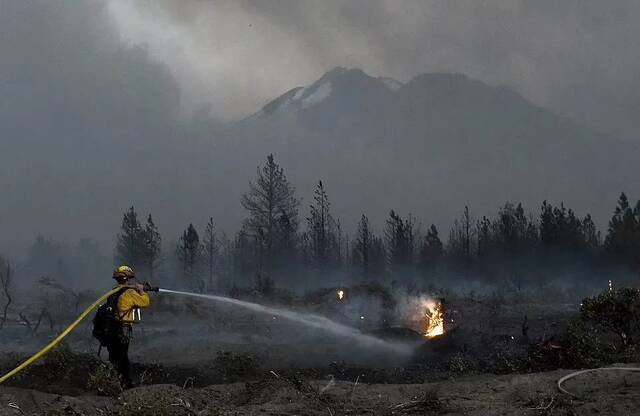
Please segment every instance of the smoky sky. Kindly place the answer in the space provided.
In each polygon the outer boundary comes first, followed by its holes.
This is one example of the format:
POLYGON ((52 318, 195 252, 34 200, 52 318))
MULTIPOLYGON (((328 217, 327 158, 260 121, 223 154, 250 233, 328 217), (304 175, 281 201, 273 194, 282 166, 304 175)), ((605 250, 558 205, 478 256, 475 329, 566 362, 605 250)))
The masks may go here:
POLYGON ((484 0, 434 1, 413 0, 275 1, 170 1, 136 2, 112 0, 107 7, 124 42, 147 45, 152 55, 169 66, 181 86, 183 109, 210 102, 214 115, 225 118, 239 118, 253 112, 268 100, 295 86, 308 84, 334 66, 358 67, 374 75, 394 77, 404 82, 424 72, 458 72, 496 85, 507 84, 538 104, 575 119, 582 124, 624 139, 635 140, 638 124, 636 115, 640 107, 640 53, 638 46, 640 3, 633 0, 606 2, 595 0, 512 0, 484 0))
MULTIPOLYGON (((57 238, 92 237, 110 245, 124 211, 134 204, 142 218, 152 211, 168 242, 192 221, 201 227, 211 215, 231 234, 244 217, 238 202, 257 166, 272 149, 256 146, 250 158, 243 149, 228 151, 212 131, 215 119, 240 119, 258 110, 264 103, 293 87, 310 83, 335 66, 358 67, 375 76, 390 76, 405 82, 420 73, 439 71, 463 73, 491 84, 508 84, 535 102, 601 130, 633 141, 637 121, 640 56, 635 42, 640 3, 630 1, 603 2, 591 1, 362 1, 144 1, 0 0, 0 250, 11 255, 30 242, 39 233, 57 238)), ((307 170, 292 155, 285 167, 301 192, 308 196, 323 172, 300 179, 307 170)), ((393 206, 379 206, 380 218, 393 206)))
POLYGON ((103 5, 95 2, 55 1, 0 1, 0 242, 10 249, 34 238, 37 232, 58 237, 104 235, 105 230, 117 226, 118 218, 127 205, 140 204, 141 191, 158 185, 137 183, 135 177, 146 173, 141 161, 148 157, 151 140, 156 147, 175 140, 174 132, 179 110, 179 87, 165 65, 150 59, 143 48, 122 46, 103 5))

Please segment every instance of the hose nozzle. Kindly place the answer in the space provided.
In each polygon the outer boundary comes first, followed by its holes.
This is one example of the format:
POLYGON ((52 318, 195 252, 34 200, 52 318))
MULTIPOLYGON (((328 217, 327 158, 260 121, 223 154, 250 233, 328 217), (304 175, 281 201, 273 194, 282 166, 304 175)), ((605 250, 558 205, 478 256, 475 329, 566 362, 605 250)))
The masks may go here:
POLYGON ((148 282, 145 282, 144 285, 144 290, 147 292, 159 292, 159 287, 157 286, 150 286, 152 285, 148 282))

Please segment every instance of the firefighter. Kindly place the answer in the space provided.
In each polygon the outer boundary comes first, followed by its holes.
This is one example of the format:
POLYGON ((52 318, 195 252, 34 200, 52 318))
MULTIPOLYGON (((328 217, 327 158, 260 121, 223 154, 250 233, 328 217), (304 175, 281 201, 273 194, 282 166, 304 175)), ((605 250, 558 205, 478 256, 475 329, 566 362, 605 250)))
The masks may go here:
POLYGON ((129 345, 131 337, 132 325, 139 322, 140 318, 140 308, 147 308, 150 304, 149 296, 145 291, 145 286, 139 283, 132 287, 128 284, 130 280, 135 279, 135 274, 131 267, 122 265, 113 272, 113 277, 122 289, 121 291, 116 293, 118 297, 117 301, 115 333, 111 336, 107 342, 107 347, 109 355, 109 360, 118 371, 122 380, 123 387, 127 388, 132 386, 132 381, 130 375, 130 364, 128 354, 129 345))

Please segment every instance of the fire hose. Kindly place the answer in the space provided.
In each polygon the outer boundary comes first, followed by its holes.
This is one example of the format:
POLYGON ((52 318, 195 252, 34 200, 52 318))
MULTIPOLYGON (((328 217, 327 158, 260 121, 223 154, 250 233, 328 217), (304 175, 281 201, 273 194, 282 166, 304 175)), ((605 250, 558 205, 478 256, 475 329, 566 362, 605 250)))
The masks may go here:
MULTIPOLYGON (((110 296, 123 288, 119 286, 106 293, 97 300, 91 305, 70 325, 52 341, 41 350, 26 360, 21 364, 0 378, 0 385, 29 366, 47 353, 60 342, 72 331, 96 308, 110 296)), ((157 288, 149 288, 149 289, 157 291, 157 288)))
POLYGON ((582 374, 601 371, 619 371, 640 372, 640 367, 599 367, 601 368, 588 369, 577 371, 569 374, 561 378, 557 382, 557 387, 559 391, 568 395, 575 397, 577 397, 576 395, 571 393, 562 387, 562 384, 568 380, 582 374))

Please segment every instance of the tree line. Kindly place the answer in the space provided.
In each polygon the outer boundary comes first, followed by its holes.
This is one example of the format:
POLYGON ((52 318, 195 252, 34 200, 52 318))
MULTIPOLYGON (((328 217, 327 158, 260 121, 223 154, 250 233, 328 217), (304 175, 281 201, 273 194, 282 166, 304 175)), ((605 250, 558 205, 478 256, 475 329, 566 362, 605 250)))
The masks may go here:
POLYGON ((278 285, 300 288, 354 282, 390 282, 405 284, 436 281, 441 278, 454 276, 484 280, 501 279, 536 280, 579 273, 586 276, 614 266, 633 271, 640 266, 640 201, 632 207, 622 192, 603 239, 590 215, 580 216, 562 203, 556 206, 546 201, 542 202, 538 214, 527 213, 521 204, 505 203, 493 218, 474 218, 468 207, 464 207, 444 240, 435 224, 425 227, 412 215, 403 216, 391 210, 380 233, 374 230, 366 214, 362 214, 353 237, 345 233, 339 219, 333 215, 329 196, 322 181, 318 181, 306 218, 300 215, 301 200, 273 155, 269 155, 240 201, 246 212, 246 217, 239 231, 232 238, 218 231, 211 217, 201 233, 190 223, 179 237, 175 247, 163 247, 161 235, 150 214, 141 222, 133 206, 125 212, 115 245, 115 261, 134 266, 151 279, 164 274, 178 277, 176 283, 200 291, 228 290, 232 286, 268 280, 278 285))

